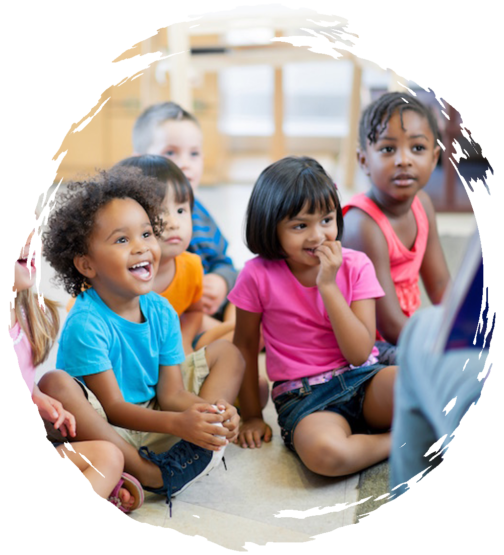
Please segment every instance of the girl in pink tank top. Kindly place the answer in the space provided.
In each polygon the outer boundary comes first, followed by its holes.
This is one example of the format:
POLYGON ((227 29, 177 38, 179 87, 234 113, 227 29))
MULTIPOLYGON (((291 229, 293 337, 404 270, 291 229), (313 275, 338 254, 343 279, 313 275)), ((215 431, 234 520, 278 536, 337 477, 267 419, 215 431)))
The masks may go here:
POLYGON ((428 195, 423 190, 438 161, 440 148, 437 144, 439 133, 435 118, 429 109, 414 97, 403 93, 386 93, 366 108, 361 118, 359 130, 360 145, 357 153, 360 166, 370 179, 371 187, 369 191, 355 196, 343 209, 345 220, 345 231, 342 241, 344 246, 365 252, 373 262, 378 279, 386 295, 376 302, 378 346, 382 354, 386 350, 392 357, 381 358, 381 362, 394 363, 394 350, 388 347, 395 345, 407 320, 420 306, 419 276, 421 276, 427 293, 433 305, 440 302, 450 279, 436 224, 434 207, 428 195))

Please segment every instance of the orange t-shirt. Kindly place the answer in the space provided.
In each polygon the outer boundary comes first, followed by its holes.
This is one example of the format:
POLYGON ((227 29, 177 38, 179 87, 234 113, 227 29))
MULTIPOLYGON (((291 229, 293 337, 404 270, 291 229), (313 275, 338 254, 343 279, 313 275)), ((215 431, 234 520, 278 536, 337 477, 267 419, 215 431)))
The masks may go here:
POLYGON ((174 258, 176 266, 174 278, 166 290, 161 295, 167 299, 179 316, 190 306, 201 299, 203 290, 203 266, 200 257, 197 255, 186 251, 174 258))

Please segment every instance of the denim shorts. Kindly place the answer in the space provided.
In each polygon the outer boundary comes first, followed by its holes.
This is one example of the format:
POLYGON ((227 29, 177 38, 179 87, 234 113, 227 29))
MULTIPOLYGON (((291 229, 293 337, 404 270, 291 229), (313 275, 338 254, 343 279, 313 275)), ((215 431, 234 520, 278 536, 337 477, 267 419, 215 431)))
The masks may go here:
MULTIPOLYGON (((330 381, 310 387, 306 378, 302 378, 303 388, 285 392, 275 398, 274 402, 283 441, 288 448, 294 451, 293 440, 294 431, 299 422, 305 417, 315 412, 322 411, 330 411, 342 415, 347 421, 352 429, 352 433, 369 432, 362 415, 362 409, 367 382, 382 369, 386 366, 380 363, 354 368, 334 377, 330 381)), ((284 382, 274 382, 273 388, 278 385, 284 382)))

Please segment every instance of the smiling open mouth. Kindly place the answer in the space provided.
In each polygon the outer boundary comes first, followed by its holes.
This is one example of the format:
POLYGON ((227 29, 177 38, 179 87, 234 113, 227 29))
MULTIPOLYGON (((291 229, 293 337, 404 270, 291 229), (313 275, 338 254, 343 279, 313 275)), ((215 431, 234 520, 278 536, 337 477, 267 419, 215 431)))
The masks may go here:
POLYGON ((150 279, 152 275, 152 267, 151 263, 144 261, 146 262, 141 262, 130 267, 129 270, 136 278, 146 281, 150 279))
POLYGON ((18 263, 25 268, 30 269, 34 272, 36 268, 35 265, 35 257, 33 256, 31 260, 30 264, 28 264, 28 257, 21 257, 17 260, 17 264, 18 263))

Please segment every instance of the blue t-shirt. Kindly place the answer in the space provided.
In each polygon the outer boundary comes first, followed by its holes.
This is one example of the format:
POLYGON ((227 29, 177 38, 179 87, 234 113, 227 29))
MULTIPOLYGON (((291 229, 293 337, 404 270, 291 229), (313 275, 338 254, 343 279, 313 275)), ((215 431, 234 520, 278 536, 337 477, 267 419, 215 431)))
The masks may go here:
POLYGON ((140 307, 145 320, 143 323, 133 323, 119 316, 104 303, 93 288, 80 293, 73 307, 69 313, 61 334, 57 358, 57 367, 82 380, 84 376, 98 373, 112 369, 125 401, 133 403, 145 402, 155 397, 159 376, 159 365, 180 365, 185 359, 178 316, 167 300, 153 292, 140 296, 140 307))

